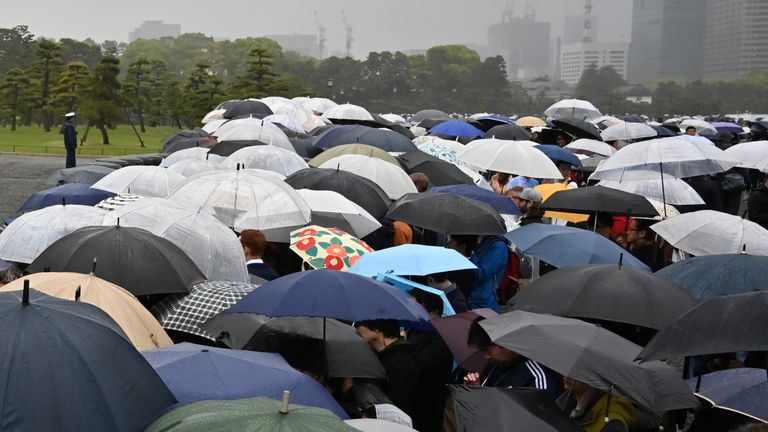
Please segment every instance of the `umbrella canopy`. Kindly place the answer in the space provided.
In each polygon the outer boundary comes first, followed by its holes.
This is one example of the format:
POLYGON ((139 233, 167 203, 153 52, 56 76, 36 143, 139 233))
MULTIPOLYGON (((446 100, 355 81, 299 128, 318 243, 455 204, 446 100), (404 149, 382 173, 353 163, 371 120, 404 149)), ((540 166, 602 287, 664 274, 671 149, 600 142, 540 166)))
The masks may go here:
POLYGON ((663 175, 663 181, 657 173, 658 178, 649 178, 645 180, 627 181, 622 181, 602 180, 596 185, 630 193, 642 196, 659 201, 675 205, 701 205, 705 203, 699 194, 686 182, 673 176, 663 175))
POLYGON ((321 114, 333 107, 337 106, 337 103, 329 99, 325 98, 321 98, 315 97, 301 102, 302 106, 316 113, 321 114))
POLYGON ((341 145, 352 144, 364 144, 372 146, 388 152, 406 152, 416 150, 415 145, 406 137, 396 132, 386 129, 376 129, 369 127, 358 125, 344 125, 327 130, 318 137, 314 144, 316 148, 327 149, 341 145))
POLYGON ((545 155, 534 147, 535 143, 527 141, 505 141, 494 139, 480 139, 470 143, 459 157, 460 160, 467 164, 489 170, 535 178, 561 179, 562 175, 553 162, 545 155))
POLYGON ((564 376, 572 378, 604 391, 614 388, 619 393, 638 404, 655 411, 661 411, 697 407, 698 402, 677 371, 659 361, 648 365, 638 365, 632 361, 640 351, 640 347, 601 327, 578 320, 520 311, 513 311, 480 321, 480 325, 488 334, 494 343, 544 365, 564 376))
POLYGON ((602 141, 587 139, 578 139, 568 144, 564 148, 575 153, 581 153, 591 155, 611 156, 616 151, 614 148, 602 141))
POLYGON ((598 109, 591 103, 587 101, 576 99, 564 99, 555 103, 545 110, 544 114, 549 117, 556 118, 579 118, 586 119, 599 117, 602 115, 598 109))
POLYGON ((502 140, 530 140, 531 136, 530 132, 519 125, 513 124, 502 124, 491 127, 484 135, 484 138, 494 138, 502 140))
POLYGON ((440 159, 453 164, 459 163, 457 154, 464 150, 465 146, 461 142, 448 140, 433 136, 426 136, 426 139, 420 141, 417 147, 419 150, 440 159))
POLYGON ((272 123, 254 118, 245 118, 230 121, 219 127, 214 135, 217 137, 219 144, 226 141, 258 141, 263 143, 277 146, 290 151, 293 147, 284 132, 278 127, 272 123))
POLYGON ((345 271, 366 253, 373 251, 365 242, 342 231, 335 228, 325 228, 318 226, 310 226, 290 232, 290 248, 301 257, 303 261, 307 263, 313 268, 317 269, 324 268, 345 271))
POLYGON ((448 119, 451 117, 443 111, 435 109, 425 109, 419 111, 415 113, 411 119, 413 123, 418 123, 424 120, 430 119, 434 120, 439 119, 448 119))
POLYGON ((185 159, 177 162, 167 168, 169 170, 179 174, 186 178, 205 172, 220 170, 225 168, 222 164, 208 160, 185 159))
POLYGON ((372 277, 379 274, 410 275, 426 276, 430 274, 477 268, 472 262, 455 250, 442 247, 407 244, 365 254, 349 269, 351 273, 372 277))
POLYGON ((406 293, 410 294, 417 289, 440 297, 443 303, 443 307, 441 312, 441 316, 450 316, 455 314, 455 311, 451 305, 449 300, 445 292, 439 289, 430 287, 413 281, 402 276, 398 276, 392 273, 388 273, 384 274, 380 273, 373 278, 375 279, 384 282, 401 290, 406 293))
POLYGON ((580 159, 572 153, 556 145, 540 145, 533 146, 552 160, 555 164, 564 163, 569 163, 573 167, 578 168, 582 166, 580 159))
POLYGON ((398 114, 391 113, 387 113, 385 114, 381 114, 381 117, 388 121, 399 124, 403 124, 407 123, 406 119, 402 116, 398 114))
POLYGON ((459 195, 444 193, 425 192, 405 195, 391 205, 386 217, 393 220, 398 220, 440 233, 457 234, 493 235, 506 232, 506 228, 503 220, 497 211, 489 204, 459 195))
POLYGON ((142 353, 148 362, 155 369, 179 402, 183 404, 205 400, 233 400, 259 396, 264 396, 276 399, 281 397, 284 390, 289 390, 294 400, 310 406, 328 409, 340 416, 346 416, 343 410, 323 387, 311 378, 290 367, 283 358, 276 354, 209 347, 188 343, 183 343, 171 347, 142 353))
POLYGON ((245 282, 249 280, 242 247, 237 236, 233 232, 214 217, 204 212, 197 211, 166 199, 156 198, 146 198, 121 207, 105 216, 103 225, 115 225, 119 222, 121 226, 144 229, 171 242, 187 254, 208 280, 223 280, 235 282, 245 282))
POLYGON ((639 139, 654 137, 658 135, 658 132, 653 128, 643 123, 625 122, 626 123, 610 126, 600 133, 602 140, 607 142, 619 140, 628 141, 639 139))
POLYGON ((454 137, 464 137, 475 138, 483 136, 484 132, 469 123, 459 120, 447 120, 435 126, 430 129, 430 134, 454 137))
POLYGON ((364 432, 416 432, 416 430, 401 424, 386 420, 365 418, 353 419, 343 421, 348 425, 351 426, 357 430, 364 432))
POLYGON ((546 210, 550 210, 579 213, 586 213, 603 212, 611 214, 635 216, 644 216, 653 217, 659 214, 644 196, 606 187, 595 186, 561 191, 554 194, 543 203, 542 208, 546 210))
POLYGON ((215 341, 216 336, 204 330, 200 326, 218 313, 230 307, 258 286, 250 283, 217 281, 195 285, 189 294, 169 296, 152 307, 152 312, 163 327, 167 329, 191 334, 215 341))
POLYGON ((260 397, 231 401, 203 401, 178 408, 159 418, 147 428, 145 432, 206 432, 219 430, 261 432, 358 432, 356 429, 343 423, 338 417, 328 410, 291 404, 286 415, 280 411, 280 403, 276 400, 260 397))
POLYGON ((292 100, 284 97, 278 96, 270 96, 258 99, 256 99, 270 107, 270 109, 274 112, 280 107, 286 104, 292 103, 292 100))
POLYGON ((474 180, 457 166, 422 151, 413 151, 398 156, 397 159, 409 175, 410 174, 420 172, 426 175, 429 179, 431 186, 444 186, 460 184, 474 184, 474 180))
POLYGON ((562 117, 557 119, 552 120, 553 125, 559 129, 564 131, 577 138, 601 140, 600 130, 592 123, 581 118, 569 117, 562 117))
POLYGON ((352 173, 336 169, 327 169, 311 168, 296 172, 285 179, 285 183, 296 189, 328 190, 339 193, 364 209, 372 216, 378 220, 384 217, 391 202, 386 193, 376 183, 352 173))
POLYGON ((651 198, 647 198, 648 200, 659 213, 659 215, 652 218, 645 218, 647 219, 662 220, 671 218, 681 215, 680 211, 675 207, 669 204, 664 204, 663 202, 655 200, 651 198))
POLYGON ((768 141, 755 141, 742 143, 732 146, 724 151, 727 155, 740 162, 742 167, 756 169, 762 172, 768 172, 768 141))
POLYGON ((177 151, 163 158, 159 166, 166 168, 171 166, 180 161, 189 159, 196 160, 216 162, 221 162, 223 158, 214 154, 209 154, 210 149, 203 147, 195 147, 177 151))
POLYGON ((282 128, 287 129, 294 132, 303 134, 307 132, 306 131, 299 122, 299 121, 292 117, 284 114, 273 114, 264 118, 264 120, 275 124, 282 128))
POLYGON ((0 233, 0 258, 6 260, 25 264, 33 261, 49 246, 64 236, 80 228, 97 225, 101 225, 106 212, 90 206, 72 205, 55 205, 27 213, 17 218, 0 233))
POLYGON ((282 104, 274 110, 276 114, 286 116, 292 119, 305 131, 310 131, 325 124, 319 116, 315 115, 313 111, 305 107, 300 102, 290 102, 282 104))
POLYGON ((23 205, 19 208, 19 212, 28 212, 59 204, 75 204, 79 205, 92 206, 107 198, 114 196, 113 193, 95 189, 91 189, 89 185, 80 183, 71 183, 58 186, 35 193, 28 198, 23 205))
POLYGON ((765 369, 747 368, 737 368, 712 372, 701 376, 700 381, 697 377, 687 380, 689 386, 697 391, 697 396, 704 399, 714 407, 720 407, 742 413, 763 421, 768 421, 768 404, 763 396, 768 392, 768 380, 766 380, 766 373, 765 369))
POLYGON ((515 123, 517 125, 524 128, 541 127, 547 127, 547 122, 537 117, 529 116, 525 116, 516 120, 515 123))
POLYGON ((654 224, 651 228, 673 246, 690 254, 698 256, 702 255, 731 254, 744 252, 754 255, 768 256, 768 231, 755 223, 730 214, 709 210, 702 210, 688 213, 654 224))
POLYGON ((744 133, 743 127, 735 123, 731 122, 712 122, 711 125, 719 132, 729 132, 735 134, 739 134, 744 133))
POLYGON ((659 270, 656 274, 660 277, 682 286, 692 294, 697 300, 706 300, 717 296, 738 294, 767 289, 764 281, 768 279, 768 257, 742 254, 709 255, 689 258, 659 270))
POLYGON ((105 312, 117 323, 135 347, 140 351, 144 351, 173 345, 172 341, 154 318, 131 293, 118 286, 90 274, 45 272, 29 275, 0 287, 0 291, 21 291, 26 280, 39 292, 66 300, 74 300, 93 305, 105 312))
POLYGON ((212 122, 216 121, 225 120, 224 115, 227 110, 225 109, 214 109, 206 114, 201 121, 202 124, 206 125, 212 122))
POLYGON ((182 175, 167 169, 155 166, 128 166, 119 169, 109 174, 91 186, 92 188, 110 192, 115 194, 126 193, 132 193, 141 196, 166 198, 179 185, 185 180, 182 175))
POLYGON ((368 179, 377 184, 382 188, 389 198, 395 200, 408 193, 416 193, 417 190, 413 182, 401 167, 392 164, 371 156, 350 154, 335 157, 321 164, 318 168, 338 169, 352 173, 368 179))
POLYGON ((253 99, 234 101, 227 106, 223 116, 226 119, 232 119, 237 117, 253 115, 253 116, 264 117, 273 114, 273 113, 269 106, 264 102, 253 99))
POLYGON ((543 432, 578 432, 583 430, 561 409, 551 400, 551 396, 546 391, 523 388, 510 388, 484 387, 460 385, 450 385, 449 389, 454 403, 455 422, 457 430, 469 432, 499 432, 506 431, 512 425, 519 430, 543 432))
POLYGON ((346 144, 327 149, 320 154, 309 161, 308 164, 313 167, 318 167, 327 161, 336 157, 349 154, 364 155, 377 158, 393 164, 399 167, 400 165, 395 157, 383 150, 366 144, 346 144))
POLYGON ((196 147, 202 141, 206 140, 211 137, 207 132, 199 128, 189 130, 183 130, 169 136, 165 141, 161 153, 166 154, 170 154, 183 148, 196 147))
POLYGON ((187 293, 193 284, 204 279, 204 275, 187 255, 174 244, 143 229, 117 226, 92 226, 79 229, 63 237, 44 250, 26 269, 30 272, 41 272, 48 268, 56 273, 64 271, 83 273, 92 272, 98 276, 122 287, 136 296, 145 295, 173 293, 187 293))
POLYGON ((311 209, 311 224, 326 227, 334 227, 354 235, 359 238, 364 237, 381 227, 380 223, 364 209, 342 195, 332 191, 317 191, 309 189, 298 189, 298 194, 304 199, 311 209))
POLYGON ((69 183, 81 183, 91 185, 115 170, 116 169, 97 165, 85 165, 71 168, 59 169, 46 179, 45 184, 54 186, 57 185, 69 183))
POLYGON ((696 300, 681 286, 648 272, 617 264, 575 266, 556 270, 548 273, 531 283, 530 287, 517 294, 512 300, 514 309, 577 318, 596 319, 631 324, 653 329, 661 329, 672 322, 683 313, 697 304, 696 300))
MULTIPOLYGON (((113 197, 106 199, 95 205, 95 208, 102 210, 106 212, 113 211, 123 206, 139 200, 144 199, 137 195, 129 194, 125 193, 123 194, 119 194, 113 197)), ((89 224, 92 225, 97 225, 95 224, 89 224)))
POLYGON ((718 132, 717 128, 711 124, 703 120, 699 119, 686 119, 678 124, 678 128, 683 131, 689 127, 695 127, 698 134, 705 134, 716 135, 718 132))
POLYGON ((649 270, 647 266, 615 243, 597 233, 581 229, 566 226, 539 224, 529 224, 504 235, 517 248, 527 255, 533 256, 559 268, 590 264, 616 264, 621 261, 624 265, 641 270, 649 270))
POLYGON ((373 122, 374 119, 370 113, 364 108, 360 106, 348 103, 330 107, 325 110, 322 115, 322 118, 332 121, 352 121, 373 122))
POLYGON ((481 372, 488 364, 483 352, 467 345, 468 336, 472 323, 476 321, 479 317, 488 318, 499 315, 494 310, 482 308, 460 313, 455 315, 433 319, 431 323, 439 333, 460 366, 468 371, 477 372, 481 372))
POLYGON ((309 167, 302 157, 293 152, 274 146, 253 146, 238 150, 226 158, 223 164, 226 168, 235 169, 239 163, 244 169, 258 169, 276 172, 285 176, 289 176, 295 172, 309 167))
POLYGON ((676 356, 688 356, 747 351, 768 351, 768 342, 765 337, 768 326, 768 316, 764 313, 768 305, 768 291, 758 291, 748 293, 713 297, 703 302, 679 316, 677 320, 656 334, 637 358, 646 361, 668 358, 676 356))
POLYGON ((160 379, 129 341, 118 325, 105 313, 93 305, 54 298, 27 288, 23 291, 0 293, 0 314, 3 318, 0 334, 5 346, 0 355, 0 372, 4 378, 0 386, 5 397, 0 400, 0 428, 8 430, 141 430, 176 401, 160 379))
MULTIPOLYGON (((541 192, 543 198, 543 202, 545 202, 554 194, 562 191, 566 191, 571 189, 567 184, 561 183, 544 183, 536 186, 533 188, 541 192)), ((574 223, 586 222, 589 218, 589 216, 584 214, 562 212, 548 211, 544 213, 544 217, 548 218, 564 220, 574 223)))
POLYGON ((453 185, 449 186, 434 187, 429 190, 432 192, 445 193, 449 193, 462 196, 490 204, 495 209, 501 214, 518 215, 522 215, 520 210, 509 198, 494 192, 472 185, 453 185))
POLYGON ((391 286, 360 275, 324 269, 320 269, 287 275, 269 282, 258 289, 251 292, 239 302, 222 313, 255 313, 273 317, 288 316, 305 316, 324 317, 350 321, 356 321, 380 319, 393 319, 413 323, 422 323, 430 319, 423 307, 411 301, 405 293, 391 286))

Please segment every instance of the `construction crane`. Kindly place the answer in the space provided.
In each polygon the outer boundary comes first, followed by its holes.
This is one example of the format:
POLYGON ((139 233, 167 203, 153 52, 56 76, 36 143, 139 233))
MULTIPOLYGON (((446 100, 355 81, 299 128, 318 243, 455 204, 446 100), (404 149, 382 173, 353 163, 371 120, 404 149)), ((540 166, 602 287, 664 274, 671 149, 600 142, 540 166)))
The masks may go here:
POLYGON ((318 44, 320 59, 324 59, 325 49, 325 45, 327 40, 326 35, 326 29, 324 25, 322 25, 319 19, 318 12, 314 10, 314 24, 316 25, 318 36, 318 44))
POLYGON ((346 57, 351 57, 351 53, 352 43, 354 41, 353 34, 353 30, 352 26, 348 23, 345 12, 344 10, 341 10, 342 21, 345 27, 346 33, 346 57))

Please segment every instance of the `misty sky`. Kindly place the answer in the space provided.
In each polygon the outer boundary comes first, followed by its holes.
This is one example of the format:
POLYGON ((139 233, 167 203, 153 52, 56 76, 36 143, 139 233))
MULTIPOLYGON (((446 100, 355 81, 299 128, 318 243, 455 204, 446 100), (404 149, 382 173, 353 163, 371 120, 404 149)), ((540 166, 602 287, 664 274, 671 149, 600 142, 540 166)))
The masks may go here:
MULTIPOLYGON (((57 38, 68 37, 78 39, 92 38, 98 41, 107 39, 127 41, 128 33, 145 20, 161 20, 182 25, 182 32, 201 32, 220 38, 233 38, 271 34, 316 33, 313 11, 317 10, 321 21, 326 27, 329 51, 343 50, 345 35, 340 12, 343 8, 354 31, 353 55, 360 57, 371 51, 419 49, 446 43, 471 43, 483 45, 487 42, 487 26, 501 20, 501 12, 508 2, 504 0, 393 0, 381 1, 359 0, 281 0, 277 1, 235 0, 216 1, 192 0, 175 1, 163 0, 70 0, 64 3, 47 0, 25 0, 4 8, 0 16, 0 28, 26 23, 35 35, 57 38)), ((631 33, 631 0, 593 0, 594 10, 600 15, 598 39, 604 41, 628 41, 631 33)), ((527 3, 537 4, 536 20, 552 22, 553 37, 561 34, 564 15, 583 12, 583 0, 532 0, 527 3)), ((526 1, 512 1, 516 15, 522 15, 526 1)))

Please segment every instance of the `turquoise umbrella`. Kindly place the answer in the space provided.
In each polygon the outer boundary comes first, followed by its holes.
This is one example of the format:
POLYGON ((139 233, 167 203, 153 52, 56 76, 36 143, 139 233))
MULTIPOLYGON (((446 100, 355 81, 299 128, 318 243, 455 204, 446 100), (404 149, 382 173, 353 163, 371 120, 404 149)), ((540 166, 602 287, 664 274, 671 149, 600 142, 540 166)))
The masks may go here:
POLYGON ((366 276, 372 277, 380 273, 391 273, 395 275, 408 275, 423 276, 436 273, 478 268, 471 261, 456 251, 448 248, 411 244, 407 244, 368 253, 360 257, 354 265, 350 267, 349 272, 366 276))

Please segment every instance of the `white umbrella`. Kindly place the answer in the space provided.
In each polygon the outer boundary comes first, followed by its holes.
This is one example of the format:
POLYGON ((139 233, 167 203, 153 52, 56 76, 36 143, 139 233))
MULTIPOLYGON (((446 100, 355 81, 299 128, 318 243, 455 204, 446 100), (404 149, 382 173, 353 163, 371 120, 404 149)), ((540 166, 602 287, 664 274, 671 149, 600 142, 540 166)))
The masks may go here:
POLYGON ((578 154, 579 153, 585 153, 591 155, 595 155, 609 156, 613 155, 616 151, 612 146, 604 142, 591 139, 578 139, 568 144, 564 148, 578 154))
POLYGON ((297 102, 292 102, 283 105, 275 111, 275 114, 280 114, 288 116, 296 120, 306 132, 322 126, 325 124, 319 116, 315 115, 313 111, 304 107, 303 105, 297 102))
POLYGON ((418 192, 413 182, 408 175, 400 168, 388 162, 375 157, 355 154, 348 154, 335 157, 323 163, 318 168, 340 169, 367 178, 377 184, 387 193, 388 197, 394 200, 398 199, 405 194, 418 192))
POLYGON ((645 219, 662 220, 680 216, 681 214, 677 208, 669 204, 665 204, 661 201, 649 198, 646 198, 651 204, 654 208, 654 209, 660 214, 651 218, 639 217, 635 218, 641 219, 645 219))
POLYGON ((743 167, 760 170, 762 172, 768 172, 768 141, 754 141, 735 145, 725 150, 725 153, 730 156, 739 161, 743 167))
POLYGON ((651 228, 673 246, 683 251, 696 256, 720 254, 735 254, 743 252, 753 255, 768 256, 768 231, 755 223, 734 215, 710 210, 704 210, 688 213, 654 224, 651 228))
POLYGON ((62 237, 80 228, 91 226, 100 226, 106 212, 91 206, 75 205, 56 205, 26 213, 16 219, 0 233, 0 258, 9 261, 24 263, 31 263, 49 246, 62 237))
POLYGON ((117 194, 125 193, 125 192, 147 197, 160 197, 165 198, 180 184, 184 181, 184 176, 173 171, 163 168, 155 166, 127 166, 112 172, 90 187, 90 188, 108 191, 117 194))
POLYGON ((119 218, 120 225, 144 229, 175 244, 187 254, 209 280, 241 282, 249 282, 249 278, 242 247, 235 233, 212 216, 204 212, 195 210, 163 198, 145 198, 110 212, 104 219, 104 225, 116 225, 119 218))
POLYGON ((281 107, 286 104, 293 103, 290 99, 284 97, 278 96, 270 96, 259 99, 255 99, 264 103, 274 112, 281 107))
POLYGON ((208 124, 214 121, 224 120, 224 113, 228 110, 224 109, 214 109, 205 115, 200 123, 208 124))
POLYGON ((364 121, 373 121, 373 118, 369 112, 363 107, 356 105, 347 103, 347 104, 338 105, 326 110, 322 115, 322 119, 333 120, 341 120, 364 121))
POLYGON ((657 131, 650 126, 642 123, 624 122, 625 123, 610 126, 601 132, 601 137, 605 142, 620 140, 628 141, 645 138, 654 137, 658 135, 657 131))
POLYGON ((576 99, 566 99, 557 102, 550 106, 544 113, 547 116, 554 118, 558 118, 573 117, 586 119, 599 117, 602 115, 598 109, 591 103, 587 101, 576 99))
POLYGON ((534 148, 535 143, 526 141, 511 141, 492 139, 475 140, 468 144, 463 152, 459 154, 459 160, 467 164, 484 169, 535 178, 556 179, 562 179, 562 175, 553 162, 542 152, 534 148))
POLYGON ((380 419, 363 418, 359 419, 345 420, 344 422, 353 428, 363 432, 417 432, 416 430, 408 426, 390 421, 380 419))
POLYGON ((618 182, 620 181, 604 180, 599 182, 598 185, 620 190, 631 193, 637 194, 652 199, 675 205, 699 205, 706 203, 693 188, 684 181, 672 176, 664 175, 663 184, 664 189, 662 192, 662 180, 657 173, 652 173, 652 179, 618 182))
POLYGON ((169 167, 175 163, 185 159, 200 160, 209 160, 213 162, 221 162, 224 158, 218 155, 213 154, 209 154, 209 148, 201 147, 194 147, 192 148, 182 149, 171 154, 165 158, 163 158, 159 166, 165 168, 169 167))
POLYGON ((697 135, 693 135, 683 134, 678 136, 677 137, 677 138, 692 142, 708 145, 713 146, 715 146, 714 142, 703 136, 697 135))
POLYGON ((295 132, 302 133, 306 133, 306 131, 298 121, 294 118, 284 114, 273 114, 264 118, 264 120, 274 124, 278 124, 283 126, 295 132))
POLYGON ((288 176, 302 169, 309 168, 309 166, 303 158, 294 153, 275 146, 252 146, 238 150, 232 154, 223 162, 223 166, 234 169, 239 163, 243 168, 250 169, 258 169, 276 172, 284 176, 288 176))
POLYGON ((337 103, 329 99, 325 98, 311 98, 301 103, 306 108, 311 110, 316 113, 321 114, 330 109, 338 105, 337 103))
POLYGON ((476 171, 468 167, 458 163, 457 167, 471 178, 475 184, 477 186, 490 191, 493 191, 493 189, 485 178, 480 174, 476 171))
POLYGON ((103 200, 94 206, 99 209, 106 211, 113 211, 123 206, 134 202, 143 199, 141 196, 125 193, 123 194, 119 194, 113 197, 103 200))
POLYGON ((219 127, 228 122, 230 120, 224 119, 220 120, 215 120, 208 123, 203 126, 202 129, 203 130, 209 134, 212 134, 217 131, 219 127))
POLYGON ((397 114, 392 113, 389 113, 385 114, 381 114, 380 116, 386 120, 401 125, 406 124, 406 119, 403 117, 397 114))
POLYGON ((622 120, 610 115, 604 115, 602 116, 588 119, 588 121, 594 124, 600 128, 606 128, 611 126, 626 123, 622 120))
POLYGON ((260 119, 252 118, 245 118, 230 121, 221 126, 214 134, 217 138, 219 142, 228 141, 248 141, 257 140, 264 143, 274 145, 293 152, 294 148, 285 134, 281 129, 272 123, 260 119))
POLYGON ((209 160, 186 159, 177 162, 168 167, 168 169, 185 177, 190 177, 204 172, 220 170, 225 168, 222 162, 216 162, 209 160))
POLYGON ((717 129, 709 123, 703 120, 699 119, 686 119, 679 123, 678 127, 681 131, 685 131, 685 129, 692 126, 696 128, 698 134, 704 132, 714 135, 718 133, 717 129))
POLYGON ((201 209, 211 214, 227 226, 239 229, 262 229, 304 225, 309 222, 310 209, 300 196, 284 181, 281 175, 268 171, 252 169, 231 171, 214 171, 189 178, 172 193, 169 199, 191 208, 201 209))
POLYGON ((326 227, 334 227, 360 238, 364 237, 381 227, 380 223, 364 209, 337 192, 329 191, 318 191, 306 189, 299 189, 298 193, 308 204, 312 212, 310 224, 326 227))

